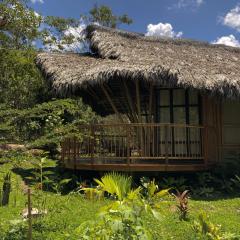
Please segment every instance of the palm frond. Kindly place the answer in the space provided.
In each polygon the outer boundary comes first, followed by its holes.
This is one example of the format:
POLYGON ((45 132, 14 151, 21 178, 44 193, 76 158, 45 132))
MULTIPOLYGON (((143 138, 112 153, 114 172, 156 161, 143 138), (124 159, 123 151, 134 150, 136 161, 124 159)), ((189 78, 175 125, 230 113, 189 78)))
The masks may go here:
POLYGON ((127 196, 127 194, 131 191, 132 179, 131 177, 126 176, 122 174, 116 173, 112 172, 114 173, 109 173, 103 176, 100 180, 96 179, 93 180, 100 186, 102 190, 112 195, 117 197, 119 200, 123 200, 123 198, 127 196))

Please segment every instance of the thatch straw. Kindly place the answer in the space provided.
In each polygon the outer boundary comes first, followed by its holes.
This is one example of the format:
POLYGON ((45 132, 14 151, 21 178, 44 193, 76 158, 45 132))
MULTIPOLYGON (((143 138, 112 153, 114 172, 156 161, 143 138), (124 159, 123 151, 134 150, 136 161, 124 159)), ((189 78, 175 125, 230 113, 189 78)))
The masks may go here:
POLYGON ((40 53, 37 58, 37 63, 51 80, 53 87, 57 93, 64 96, 76 93, 78 89, 83 90, 90 86, 94 87, 97 84, 110 81, 111 79, 124 78, 134 80, 138 78, 145 81, 153 81, 157 84, 167 86, 180 86, 220 93, 226 96, 233 97, 240 96, 240 49, 218 45, 211 45, 207 43, 181 39, 173 39, 146 37, 140 34, 126 32, 119 30, 115 30, 94 25, 87 27, 87 38, 89 39, 91 48, 95 55, 91 56, 85 56, 77 54, 64 54, 40 53))

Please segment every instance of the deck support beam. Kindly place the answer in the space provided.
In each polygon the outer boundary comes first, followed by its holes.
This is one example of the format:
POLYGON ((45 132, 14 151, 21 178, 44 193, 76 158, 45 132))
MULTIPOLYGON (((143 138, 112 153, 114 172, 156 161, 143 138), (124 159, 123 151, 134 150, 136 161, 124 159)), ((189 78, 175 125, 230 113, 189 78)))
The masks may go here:
MULTIPOLYGON (((138 118, 139 123, 142 123, 141 109, 141 105, 140 88, 140 82, 138 78, 136 81, 135 88, 136 86, 136 99, 138 118)), ((144 147, 144 129, 142 126, 139 130, 138 135, 139 133, 140 143, 140 154, 141 156, 145 154, 144 151, 145 150, 144 147)))
POLYGON ((150 123, 151 123, 153 119, 152 118, 152 111, 153 107, 152 109, 153 101, 153 85, 151 81, 149 89, 149 118, 148 118, 150 123))
POLYGON ((122 117, 120 113, 118 111, 113 101, 112 100, 112 99, 104 86, 105 85, 101 85, 101 87, 107 99, 113 110, 118 117, 119 119, 122 123, 124 122, 122 117))
POLYGON ((135 84, 136 88, 136 97, 137 107, 138 117, 139 123, 142 123, 141 110, 141 105, 140 92, 140 88, 139 79, 136 80, 136 86, 135 84))
POLYGON ((127 100, 128 104, 130 108, 131 114, 134 121, 135 122, 137 123, 138 121, 138 119, 136 115, 136 109, 135 111, 134 106, 130 93, 126 82, 123 79, 122 83, 123 81, 124 90, 127 100))

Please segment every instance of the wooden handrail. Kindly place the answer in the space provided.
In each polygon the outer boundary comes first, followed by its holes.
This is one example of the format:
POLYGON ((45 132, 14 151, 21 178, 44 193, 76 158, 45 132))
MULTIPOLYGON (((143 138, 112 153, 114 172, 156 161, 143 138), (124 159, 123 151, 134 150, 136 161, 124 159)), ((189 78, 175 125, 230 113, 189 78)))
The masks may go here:
POLYGON ((182 127, 197 128, 204 128, 204 126, 202 125, 195 125, 183 124, 165 123, 114 123, 110 124, 106 123, 102 124, 98 123, 99 124, 83 124, 79 125, 80 128, 85 127, 91 127, 91 125, 93 125, 97 127, 108 127, 125 126, 137 126, 135 127, 142 126, 146 126, 148 127, 161 126, 179 127, 184 128, 182 127))
POLYGON ((207 158, 204 142, 206 137, 206 128, 200 125, 170 124, 172 123, 115 123, 113 124, 103 124, 81 125, 79 127, 82 134, 82 140, 77 143, 75 139, 66 139, 66 142, 62 142, 62 160, 65 161, 65 159, 74 160, 75 164, 83 163, 91 164, 93 169, 95 165, 102 164, 109 164, 109 162, 125 164, 128 166, 141 163, 152 161, 154 160, 158 164, 158 160, 167 167, 176 161, 188 160, 206 162, 207 158))

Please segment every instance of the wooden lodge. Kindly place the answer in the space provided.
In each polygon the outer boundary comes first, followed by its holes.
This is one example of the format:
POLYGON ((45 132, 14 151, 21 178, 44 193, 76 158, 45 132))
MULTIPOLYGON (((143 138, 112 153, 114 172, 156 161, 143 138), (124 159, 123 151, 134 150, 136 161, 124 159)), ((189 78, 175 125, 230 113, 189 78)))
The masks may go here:
POLYGON ((94 25, 90 25, 86 30, 86 35, 90 45, 91 53, 86 54, 56 53, 39 53, 37 63, 52 85, 52 88, 59 97, 79 96, 99 114, 103 116, 114 114, 117 122, 105 123, 98 123, 78 126, 82 139, 72 138, 66 138, 62 143, 61 157, 64 167, 72 169, 92 170, 139 171, 197 171, 209 169, 230 156, 234 156, 239 162, 240 146, 240 49, 181 39, 171 39, 147 37, 140 34, 111 29, 94 25))

